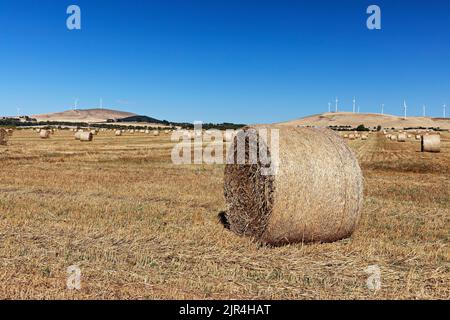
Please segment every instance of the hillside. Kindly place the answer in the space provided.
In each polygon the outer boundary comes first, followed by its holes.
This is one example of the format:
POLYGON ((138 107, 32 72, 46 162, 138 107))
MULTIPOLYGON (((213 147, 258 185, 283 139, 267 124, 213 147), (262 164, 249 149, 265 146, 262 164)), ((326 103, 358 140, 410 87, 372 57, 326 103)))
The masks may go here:
POLYGON ((349 126, 356 127, 359 125, 363 124, 367 127, 375 127, 379 125, 385 128, 396 128, 419 127, 439 127, 443 129, 450 129, 450 118, 442 119, 444 118, 414 117, 408 117, 405 119, 402 117, 392 115, 370 114, 356 114, 348 112, 340 112, 338 113, 327 113, 316 115, 314 115, 303 118, 280 123, 280 125, 297 126, 318 126, 322 127, 331 126, 349 126))
POLYGON ((101 122, 105 122, 109 119, 116 119, 114 120, 135 116, 137 115, 133 113, 107 109, 86 109, 84 110, 70 110, 62 112, 36 115, 31 116, 31 118, 35 118, 38 121, 44 121, 67 122, 81 122, 90 123, 101 122))

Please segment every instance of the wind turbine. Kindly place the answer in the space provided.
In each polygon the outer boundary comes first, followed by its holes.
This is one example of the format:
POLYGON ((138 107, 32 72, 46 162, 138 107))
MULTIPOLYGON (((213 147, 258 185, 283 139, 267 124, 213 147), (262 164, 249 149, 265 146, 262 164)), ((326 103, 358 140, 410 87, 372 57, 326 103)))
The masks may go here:
POLYGON ((443 107, 443 117, 446 118, 446 104, 444 104, 443 107))
POLYGON ((381 115, 384 115, 384 104, 382 104, 381 107, 381 115))
POLYGON ((423 105, 423 117, 426 117, 426 105, 423 105))
POLYGON ((407 115, 407 107, 406 100, 404 100, 404 106, 403 104, 404 110, 404 119, 406 119, 407 115))
POLYGON ((103 98, 100 98, 100 109, 103 109, 103 98))
POLYGON ((331 110, 331 102, 329 102, 328 105, 328 111, 330 114, 331 110))
POLYGON ((357 110, 358 115, 360 112, 360 106, 358 103, 357 110))
POLYGON ((335 107, 335 111, 337 114, 338 110, 338 103, 339 101, 337 97, 336 96, 335 104, 336 102, 335 107))
POLYGON ((79 99, 77 98, 76 97, 74 104, 74 110, 77 110, 78 106, 79 99))
POLYGON ((356 105, 356 99, 354 96, 353 103, 353 113, 355 113, 356 105))

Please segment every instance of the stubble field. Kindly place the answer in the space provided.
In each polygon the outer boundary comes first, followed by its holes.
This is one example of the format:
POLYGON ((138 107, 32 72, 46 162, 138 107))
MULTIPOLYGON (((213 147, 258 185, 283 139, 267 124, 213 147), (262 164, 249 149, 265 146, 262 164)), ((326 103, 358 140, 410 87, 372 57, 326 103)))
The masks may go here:
POLYGON ((262 247, 223 228, 216 218, 225 207, 223 192, 223 165, 172 165, 170 154, 173 144, 167 134, 157 137, 139 134, 116 137, 111 133, 101 133, 90 143, 75 141, 71 132, 61 130, 47 140, 41 140, 36 132, 16 131, 6 147, 0 145, 0 299, 450 299, 450 133, 442 134, 442 152, 438 154, 420 153, 420 142, 410 141, 403 143, 386 140, 382 135, 372 134, 367 141, 356 140, 348 142, 359 158, 365 179, 365 197, 361 223, 352 238, 331 244, 295 245, 276 248, 262 247), (81 290, 67 290, 67 267, 77 264, 81 271, 81 290), (366 282, 371 275, 365 271, 371 265, 380 269, 380 291, 369 290, 366 282))

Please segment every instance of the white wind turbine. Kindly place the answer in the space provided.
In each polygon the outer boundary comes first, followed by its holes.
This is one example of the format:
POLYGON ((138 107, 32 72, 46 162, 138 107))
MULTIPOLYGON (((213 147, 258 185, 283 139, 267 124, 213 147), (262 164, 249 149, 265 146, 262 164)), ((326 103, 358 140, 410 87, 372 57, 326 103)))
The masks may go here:
POLYGON ((407 115, 407 107, 406 100, 404 100, 404 105, 403 103, 404 111, 404 119, 406 119, 407 115))
POLYGON ((356 107, 356 99, 354 96, 353 103, 353 113, 355 113, 356 107))
POLYGON ((443 117, 446 118, 446 104, 444 104, 443 107, 443 117))
POLYGON ((331 102, 329 102, 328 105, 328 113, 332 112, 331 111, 331 102))
POLYGON ((424 103, 423 108, 423 117, 426 117, 426 106, 424 103))
POLYGON ((336 96, 335 105, 335 111, 337 114, 338 110, 338 103, 339 101, 337 97, 336 96))
POLYGON ((381 115, 384 115, 384 104, 381 104, 381 115))

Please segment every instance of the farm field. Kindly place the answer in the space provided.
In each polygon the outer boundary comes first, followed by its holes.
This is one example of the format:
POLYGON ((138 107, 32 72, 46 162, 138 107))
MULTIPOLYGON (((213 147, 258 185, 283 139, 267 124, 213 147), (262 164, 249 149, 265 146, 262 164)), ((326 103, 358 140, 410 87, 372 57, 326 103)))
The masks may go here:
POLYGON ((47 140, 41 140, 35 131, 16 131, 6 146, 0 146, 0 299, 425 299, 450 299, 450 133, 442 133, 442 150, 440 154, 420 153, 420 142, 409 140, 404 143, 387 140, 380 134, 372 134, 367 141, 356 140, 348 142, 357 155, 365 178, 364 205, 361 222, 352 238, 330 244, 294 245, 275 248, 260 246, 225 230, 216 217, 225 207, 223 192, 223 165, 172 165, 170 156, 173 145, 168 134, 156 137, 143 134, 126 134, 116 138, 112 132, 100 132, 90 144, 74 141, 72 132, 60 131, 47 140), (67 267, 78 264, 82 273, 82 287, 79 291, 66 289, 67 267), (380 268, 381 289, 377 291, 369 290, 366 284, 369 274, 365 271, 370 265, 380 268))

